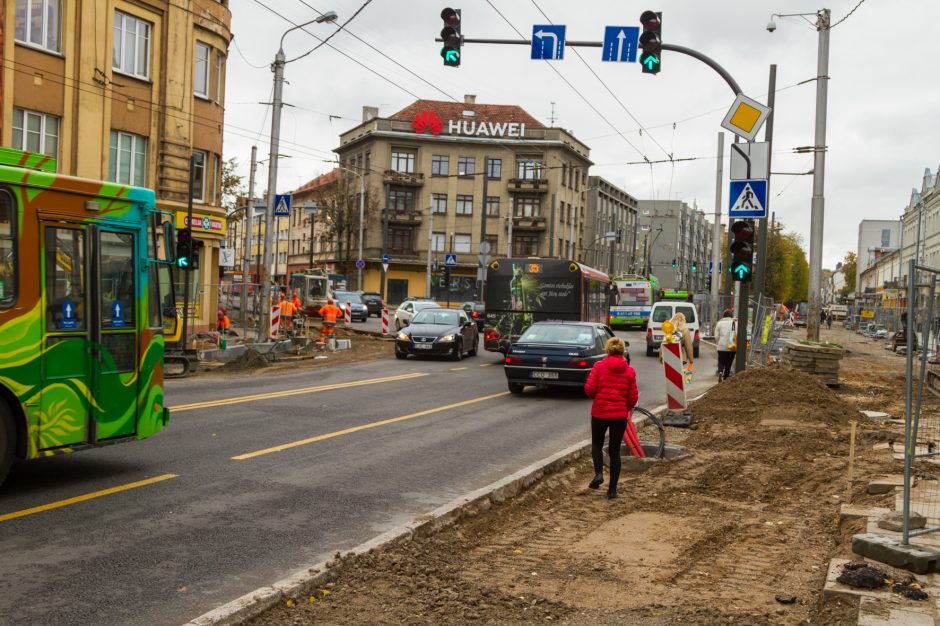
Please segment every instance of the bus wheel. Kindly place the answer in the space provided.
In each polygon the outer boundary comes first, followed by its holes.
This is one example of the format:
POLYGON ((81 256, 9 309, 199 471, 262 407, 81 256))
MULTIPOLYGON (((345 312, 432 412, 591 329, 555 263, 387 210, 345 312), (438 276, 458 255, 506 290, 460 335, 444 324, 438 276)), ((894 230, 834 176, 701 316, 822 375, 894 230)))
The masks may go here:
POLYGON ((4 402, 0 399, 0 486, 3 483, 12 465, 15 453, 15 427, 12 416, 8 408, 4 402))

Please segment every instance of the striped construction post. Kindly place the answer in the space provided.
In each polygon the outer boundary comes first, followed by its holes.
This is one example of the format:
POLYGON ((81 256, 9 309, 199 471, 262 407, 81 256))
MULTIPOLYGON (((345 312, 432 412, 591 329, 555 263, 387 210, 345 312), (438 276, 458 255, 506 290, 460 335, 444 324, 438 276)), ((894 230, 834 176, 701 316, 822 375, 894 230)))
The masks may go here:
POLYGON ((351 303, 347 301, 344 307, 344 324, 350 324, 352 320, 351 313, 351 303))
MULTIPOLYGON (((389 334, 389 310, 386 308, 382 308, 382 335, 384 336, 389 334)), ((937 349, 940 350, 940 348, 937 349)))
POLYGON ((664 369, 667 404, 669 410, 686 410, 687 402, 683 371, 683 367, 679 343, 669 343, 663 342, 660 348, 664 369))
POLYGON ((275 305, 276 306, 272 306, 271 313, 271 321, 270 334, 272 338, 277 338, 280 321, 280 307, 275 305))

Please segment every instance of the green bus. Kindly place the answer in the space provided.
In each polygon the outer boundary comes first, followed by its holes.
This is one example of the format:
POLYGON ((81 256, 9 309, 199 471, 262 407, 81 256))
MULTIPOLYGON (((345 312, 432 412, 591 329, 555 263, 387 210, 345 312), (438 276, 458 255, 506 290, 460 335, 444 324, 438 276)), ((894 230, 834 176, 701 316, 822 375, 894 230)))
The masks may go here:
POLYGON ((170 415, 164 403, 163 371, 165 318, 175 334, 176 312, 171 273, 175 236, 172 221, 163 219, 155 207, 155 194, 152 190, 58 175, 54 158, 10 149, 0 149, 0 394, 0 483, 6 477, 14 458, 30 459, 148 437, 166 426, 170 415), (160 255, 157 248, 161 238, 164 246, 160 255))
POLYGON ((677 301, 692 302, 693 300, 692 294, 686 290, 662 289, 662 300, 677 301))
POLYGON ((638 275, 620 275, 611 278, 611 298, 609 314, 609 324, 612 328, 632 326, 641 326, 645 328, 648 322, 652 306, 660 299, 661 295, 658 279, 654 276, 645 277, 638 275))

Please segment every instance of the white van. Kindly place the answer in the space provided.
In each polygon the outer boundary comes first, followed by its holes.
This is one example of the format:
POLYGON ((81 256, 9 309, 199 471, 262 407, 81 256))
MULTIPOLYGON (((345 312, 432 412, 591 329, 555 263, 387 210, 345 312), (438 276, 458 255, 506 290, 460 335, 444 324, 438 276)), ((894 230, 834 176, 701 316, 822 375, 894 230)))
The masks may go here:
POLYGON ((670 320, 677 313, 682 313, 685 317, 687 325, 693 337, 693 358, 698 358, 700 350, 700 322, 696 307, 693 303, 680 301, 661 301, 654 304, 651 310, 647 329, 646 344, 647 348, 646 352, 647 356, 655 356, 658 351, 664 336, 662 329, 663 322, 670 320))

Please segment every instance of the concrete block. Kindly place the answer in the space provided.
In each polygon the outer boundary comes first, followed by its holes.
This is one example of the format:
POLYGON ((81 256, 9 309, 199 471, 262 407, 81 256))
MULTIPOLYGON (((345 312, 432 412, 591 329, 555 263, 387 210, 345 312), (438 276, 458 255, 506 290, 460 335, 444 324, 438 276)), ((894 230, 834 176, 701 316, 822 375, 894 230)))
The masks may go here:
POLYGON ((869 533, 853 536, 852 548, 855 553, 881 562, 897 568, 909 570, 917 574, 924 574, 935 571, 940 561, 940 552, 912 545, 902 545, 897 539, 869 533))
POLYGON ((686 410, 682 412, 668 411, 662 416, 661 420, 664 426, 673 427, 678 427, 687 428, 691 426, 694 418, 691 411, 686 410))
POLYGON ((862 598, 859 607, 858 626, 934 626, 936 622, 932 616, 930 606, 909 606, 899 607, 890 605, 886 602, 876 598, 862 598))
POLYGON ((895 475, 883 477, 870 481, 868 485, 867 492, 870 494, 882 494, 894 491, 895 489, 904 485, 904 480, 902 475, 895 475))
MULTIPOLYGON (((876 525, 881 529, 888 530, 894 532, 903 532, 903 511, 891 511, 881 516, 876 525)), ((917 512, 911 511, 909 522, 909 530, 914 530, 921 529, 926 527, 926 518, 917 512)))
POLYGON ((891 511, 889 509, 880 507, 866 507, 843 503, 840 508, 840 523, 852 519, 867 519, 871 517, 879 517, 891 511))
POLYGON ((877 411, 873 411, 863 410, 865 411, 860 411, 864 416, 871 419, 880 420, 886 419, 890 417, 888 413, 877 411))

